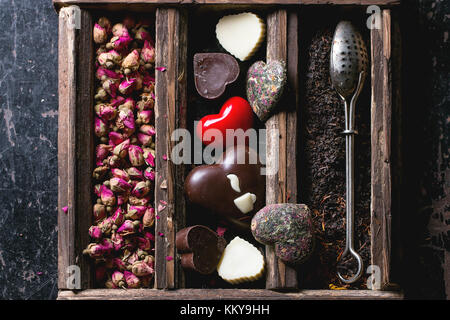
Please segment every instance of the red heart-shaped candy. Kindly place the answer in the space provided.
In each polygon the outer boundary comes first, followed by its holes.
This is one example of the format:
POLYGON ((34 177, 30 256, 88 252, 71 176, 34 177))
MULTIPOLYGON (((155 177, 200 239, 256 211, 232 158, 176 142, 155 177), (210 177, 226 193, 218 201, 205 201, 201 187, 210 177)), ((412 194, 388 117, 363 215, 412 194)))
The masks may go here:
POLYGON ((222 107, 219 114, 208 115, 202 118, 198 124, 196 130, 197 136, 202 140, 203 144, 208 145, 216 142, 215 136, 209 137, 205 135, 209 129, 216 129, 221 132, 223 140, 223 146, 234 144, 234 140, 226 144, 226 129, 242 129, 244 132, 253 126, 253 111, 248 101, 240 97, 236 96, 227 100, 222 107))

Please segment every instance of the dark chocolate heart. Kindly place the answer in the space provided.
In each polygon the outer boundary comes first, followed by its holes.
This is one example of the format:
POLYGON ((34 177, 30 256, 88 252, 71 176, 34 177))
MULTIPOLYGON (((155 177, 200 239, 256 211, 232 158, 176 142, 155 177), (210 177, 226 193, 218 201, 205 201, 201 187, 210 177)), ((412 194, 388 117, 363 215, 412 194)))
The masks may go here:
POLYGON ((247 98, 253 110, 261 121, 266 121, 272 113, 280 99, 287 79, 285 62, 274 60, 266 64, 262 61, 255 62, 249 69, 247 75, 247 98))
POLYGON ((201 96, 208 99, 214 99, 222 95, 227 85, 235 81, 239 75, 239 66, 235 58, 229 54, 221 53, 196 53, 193 58, 194 64, 194 77, 196 89, 201 96))
POLYGON ((243 229, 249 230, 250 222, 255 212, 256 212, 265 205, 265 176, 261 174, 261 165, 256 151, 246 146, 240 145, 228 147, 219 162, 215 164, 198 166, 190 172, 185 181, 185 192, 189 201, 207 209, 221 216, 233 226, 243 229), (253 209, 244 213, 238 206, 238 204, 249 202, 249 195, 255 200, 253 204, 253 209), (239 191, 232 187, 232 174, 239 180, 239 191), (240 202, 238 198, 245 201, 240 202))
POLYGON ((296 204, 284 203, 282 204, 274 204, 268 205, 255 214, 251 223, 251 230, 253 235, 257 241, 263 244, 275 246, 275 252, 276 256, 286 263, 293 264, 299 264, 308 258, 312 252, 314 247, 314 239, 312 222, 309 208, 303 204, 296 204))
POLYGON ((215 271, 224 250, 227 244, 225 239, 219 236, 212 230, 205 226, 199 225, 188 227, 177 232, 176 237, 176 247, 179 253, 181 253, 181 266, 186 269, 196 271, 202 274, 210 274, 215 271))

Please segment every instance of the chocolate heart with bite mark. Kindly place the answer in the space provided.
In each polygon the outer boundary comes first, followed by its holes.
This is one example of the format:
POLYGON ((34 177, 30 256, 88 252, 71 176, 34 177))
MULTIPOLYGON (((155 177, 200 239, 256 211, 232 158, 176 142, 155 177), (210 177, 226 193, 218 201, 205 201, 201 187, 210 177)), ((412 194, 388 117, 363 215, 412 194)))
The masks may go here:
POLYGON ((186 269, 196 271, 202 274, 210 274, 214 272, 218 264, 227 244, 225 239, 219 236, 212 230, 205 226, 199 225, 188 227, 177 232, 176 237, 176 248, 181 254, 181 266, 186 269))
POLYGON ((227 148, 222 157, 216 164, 198 166, 190 172, 185 181, 185 192, 189 201, 223 217, 230 224, 240 229, 249 229, 251 219, 254 213, 265 205, 265 176, 261 174, 261 164, 255 151, 247 146, 238 145, 227 148))
POLYGON ((193 58, 194 66, 194 76, 196 91, 203 97, 209 99, 215 99, 222 95, 227 85, 234 82, 238 78, 240 70, 236 59, 231 55, 223 53, 196 53, 193 58))
POLYGON ((262 61, 255 62, 249 69, 247 75, 247 98, 253 110, 261 121, 266 121, 272 113, 280 99, 284 90, 287 78, 286 71, 286 66, 284 61, 273 60, 266 64, 262 61))
POLYGON ((312 252, 314 247, 314 239, 312 221, 309 208, 303 204, 296 204, 284 203, 282 204, 274 204, 268 205, 255 214, 251 223, 251 230, 254 237, 257 241, 263 244, 275 246, 275 252, 276 256, 286 263, 293 264, 299 264, 306 260, 312 252))

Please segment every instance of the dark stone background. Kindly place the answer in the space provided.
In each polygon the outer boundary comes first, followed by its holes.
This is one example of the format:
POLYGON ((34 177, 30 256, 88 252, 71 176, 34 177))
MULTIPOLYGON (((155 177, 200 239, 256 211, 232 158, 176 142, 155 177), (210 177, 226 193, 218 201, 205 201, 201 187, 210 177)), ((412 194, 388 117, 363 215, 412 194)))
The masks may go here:
MULTIPOLYGON (((58 109, 57 84, 57 17, 50 0, 0 0, 0 205, 0 299, 56 299, 57 293, 57 133, 58 109)), ((404 103, 403 149, 404 157, 404 187, 401 194, 405 200, 400 229, 403 247, 399 280, 408 298, 433 299, 450 298, 450 198, 449 144, 449 56, 449 2, 445 0, 404 0, 401 8, 404 57, 404 103)))

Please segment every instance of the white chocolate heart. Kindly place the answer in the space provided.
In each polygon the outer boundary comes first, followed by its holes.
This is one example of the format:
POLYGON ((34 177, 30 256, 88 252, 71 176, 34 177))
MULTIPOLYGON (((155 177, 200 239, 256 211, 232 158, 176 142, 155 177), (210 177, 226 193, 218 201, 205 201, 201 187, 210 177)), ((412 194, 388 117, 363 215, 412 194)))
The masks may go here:
POLYGON ((217 269, 219 276, 226 281, 233 284, 249 281, 254 281, 260 278, 263 274, 265 266, 265 261, 263 256, 259 250, 250 243, 236 236, 226 247, 219 262, 217 269))
POLYGON ((230 174, 226 176, 230 181, 231 186, 233 190, 240 193, 241 192, 240 188, 239 179, 236 174, 230 174))
POLYGON ((237 208, 244 214, 246 214, 252 211, 254 207, 254 203, 255 203, 257 198, 255 194, 249 193, 247 193, 233 200, 237 208))
POLYGON ((255 14, 248 12, 238 14, 225 16, 220 19, 216 26, 216 36, 222 47, 238 59, 242 61, 248 60, 259 48, 264 39, 266 31, 266 27, 264 21, 255 14))

